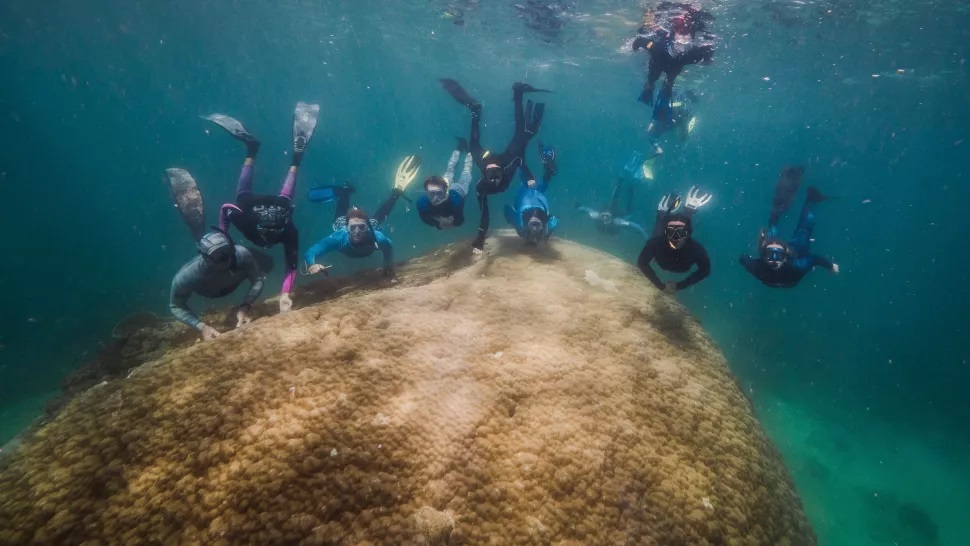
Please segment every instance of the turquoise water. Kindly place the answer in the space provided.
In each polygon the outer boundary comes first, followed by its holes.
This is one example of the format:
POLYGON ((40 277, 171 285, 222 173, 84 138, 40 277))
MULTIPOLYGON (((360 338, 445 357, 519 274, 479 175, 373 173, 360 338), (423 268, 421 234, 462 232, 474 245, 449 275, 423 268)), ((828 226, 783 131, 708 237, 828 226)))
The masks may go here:
MULTIPOLYGON (((239 145, 197 118, 218 110, 241 118, 264 143, 257 166, 256 191, 276 190, 286 170, 290 112, 297 99, 322 104, 321 121, 304 161, 298 193, 314 184, 354 178, 359 186, 357 204, 373 209, 387 192, 398 160, 415 152, 425 160, 421 177, 443 168, 456 136, 467 132, 467 113, 438 87, 437 77, 455 77, 486 104, 484 142, 497 149, 511 134, 510 83, 520 79, 552 90, 540 137, 558 148, 560 173, 548 194, 562 222, 558 235, 602 248, 633 262, 642 243, 632 236, 604 237, 572 209, 575 202, 605 203, 615 171, 633 149, 644 150, 649 110, 635 100, 644 79, 643 57, 628 52, 642 6, 618 1, 563 2, 562 29, 546 36, 528 28, 513 2, 252 2, 47 2, 10 1, 0 6, 0 181, 5 192, 0 345, 0 444, 27 423, 62 377, 109 338, 112 325, 140 308, 165 313, 170 277, 194 253, 185 228, 172 206, 163 169, 175 165, 193 172, 211 208, 232 196, 242 152, 239 145)), ((792 471, 822 545, 963 544, 970 529, 961 510, 970 500, 970 407, 964 393, 970 380, 966 306, 970 299, 964 243, 970 88, 965 56, 970 14, 957 3, 741 2, 704 3, 718 18, 713 29, 722 39, 712 66, 690 68, 677 82, 702 94, 697 132, 686 145, 669 144, 656 184, 638 189, 642 221, 649 224, 653 203, 668 190, 699 184, 716 198, 698 219, 696 235, 712 254, 713 276, 679 298, 698 316, 721 346, 792 471), (806 182, 840 197, 820 206, 815 249, 841 263, 842 275, 813 272, 796 290, 768 290, 737 266, 737 255, 752 250, 779 169, 788 162, 806 164, 806 182)), ((389 219, 399 259, 473 232, 441 233, 427 229, 402 206, 389 219)), ((296 214, 304 248, 328 232, 333 210, 300 198, 296 214)), ((361 264, 337 260, 338 272, 380 264, 376 257, 361 264)))

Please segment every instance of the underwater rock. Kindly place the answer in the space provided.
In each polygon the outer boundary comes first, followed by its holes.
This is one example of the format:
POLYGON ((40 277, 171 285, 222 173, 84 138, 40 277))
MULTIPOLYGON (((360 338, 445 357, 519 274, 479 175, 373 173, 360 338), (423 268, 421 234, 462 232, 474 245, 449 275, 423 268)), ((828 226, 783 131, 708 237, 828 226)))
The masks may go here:
POLYGON ((513 233, 500 232, 489 240, 488 254, 474 259, 466 242, 447 247, 399 268, 401 284, 373 291, 377 283, 361 280, 353 291, 336 284, 308 286, 300 305, 319 297, 327 302, 267 317, 206 343, 172 344, 168 351, 127 376, 82 393, 0 465, 0 543, 411 544, 816 544, 781 458, 764 434, 716 346, 681 306, 643 280, 636 268, 602 252, 559 239, 539 249, 525 247, 513 233), (618 291, 590 285, 587 270, 618 291))

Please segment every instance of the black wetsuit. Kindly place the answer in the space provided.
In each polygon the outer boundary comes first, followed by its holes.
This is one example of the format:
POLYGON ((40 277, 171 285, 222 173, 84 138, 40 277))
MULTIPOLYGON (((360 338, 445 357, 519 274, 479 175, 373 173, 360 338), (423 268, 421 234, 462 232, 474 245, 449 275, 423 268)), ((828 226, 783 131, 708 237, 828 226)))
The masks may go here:
POLYGON ((681 290, 699 282, 710 274, 710 261, 707 253, 703 246, 692 238, 688 239, 686 245, 680 249, 671 248, 665 235, 648 239, 639 256, 637 264, 639 268, 648 279, 659 289, 663 289, 665 285, 651 267, 649 262, 656 260, 658 266, 664 270, 677 273, 684 273, 688 271, 696 264, 697 268, 690 276, 676 283, 677 290, 681 290))
POLYGON ((469 143, 469 150, 483 175, 476 184, 476 192, 482 215, 478 235, 474 247, 482 249, 488 232, 490 221, 487 196, 503 192, 507 190, 517 170, 521 168, 527 180, 536 180, 525 161, 526 146, 539 128, 537 123, 527 122, 527 116, 532 117, 532 112, 526 112, 523 103, 524 91, 520 88, 513 88, 514 114, 514 135, 504 151, 499 154, 494 154, 483 148, 480 141, 480 123, 481 111, 473 111, 469 143), (498 164, 502 169, 502 178, 499 184, 493 185, 484 178, 485 169, 488 164, 498 164))
POLYGON ((228 229, 228 222, 236 227, 248 240, 262 248, 269 248, 282 242, 287 275, 284 279, 283 292, 288 292, 292 287, 293 278, 298 268, 299 250, 299 233, 291 217, 287 221, 284 228, 277 234, 265 235, 258 230, 259 219, 253 209, 257 206, 277 206, 292 211, 292 204, 289 198, 277 195, 258 195, 250 193, 238 196, 235 206, 224 206, 222 221, 219 226, 223 229, 228 229))

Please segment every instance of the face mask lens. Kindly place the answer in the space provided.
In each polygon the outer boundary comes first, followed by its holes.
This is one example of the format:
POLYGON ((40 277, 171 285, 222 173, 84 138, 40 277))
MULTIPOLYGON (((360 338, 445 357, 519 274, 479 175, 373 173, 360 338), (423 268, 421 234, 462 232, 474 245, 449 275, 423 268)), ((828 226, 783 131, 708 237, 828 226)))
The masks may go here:
POLYGON ((227 246, 215 250, 207 256, 208 261, 217 266, 227 266, 231 260, 232 254, 227 246))
POLYGON ((435 203, 442 202, 445 198, 445 191, 441 189, 428 189, 427 193, 429 200, 435 203))
POLYGON ((497 168, 493 168, 486 171, 486 177, 490 183, 494 184, 498 184, 501 182, 502 174, 501 170, 497 168))
POLYGON ((687 237, 687 231, 685 227, 667 227, 665 231, 666 238, 676 241, 687 237))
POLYGON ((366 229, 366 224, 361 223, 359 224, 350 224, 348 227, 349 232, 353 234, 360 234, 365 232, 367 228, 366 229))

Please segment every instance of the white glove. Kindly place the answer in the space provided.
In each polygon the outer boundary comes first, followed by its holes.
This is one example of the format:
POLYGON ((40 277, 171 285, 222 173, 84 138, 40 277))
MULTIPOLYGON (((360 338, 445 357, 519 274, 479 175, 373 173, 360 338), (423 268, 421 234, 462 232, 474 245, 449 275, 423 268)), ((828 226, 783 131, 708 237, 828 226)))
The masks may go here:
POLYGON ((203 323, 200 331, 203 341, 208 341, 214 339, 220 335, 221 335, 219 331, 212 327, 203 323))
POLYGON ((237 328, 243 325, 248 323, 252 320, 249 316, 248 312, 249 308, 245 307, 246 308, 240 308, 237 312, 237 322, 236 326, 237 328))
POLYGON ((454 227, 454 218, 451 216, 447 217, 438 217, 436 218, 439 228, 443 228, 442 229, 454 227))
POLYGON ((290 311, 292 308, 293 303, 289 293, 284 293, 280 295, 279 304, 279 312, 284 313, 290 311))
POLYGON ((417 175, 421 161, 418 156, 408 156, 400 163, 395 176, 395 181, 394 188, 403 192, 414 179, 417 175))
POLYGON ((312 264, 307 268, 308 274, 312 275, 324 272, 333 266, 326 266, 318 264, 312 264))
POLYGON ((712 198, 712 194, 701 194, 699 190, 696 186, 692 186, 688 192, 685 205, 689 209, 695 211, 709 203, 712 198))

